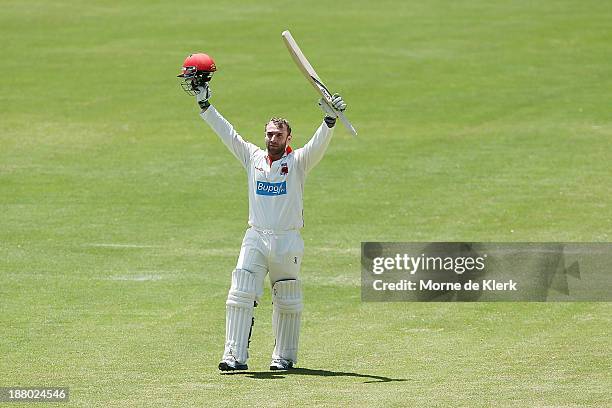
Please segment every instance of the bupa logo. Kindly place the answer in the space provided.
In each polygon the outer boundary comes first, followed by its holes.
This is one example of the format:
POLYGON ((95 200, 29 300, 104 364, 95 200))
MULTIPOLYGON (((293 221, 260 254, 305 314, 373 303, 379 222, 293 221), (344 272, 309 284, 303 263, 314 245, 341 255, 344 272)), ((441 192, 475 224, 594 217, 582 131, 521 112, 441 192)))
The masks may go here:
POLYGON ((286 181, 275 183, 266 182, 260 181, 256 181, 256 194, 261 195, 272 196, 285 195, 287 192, 286 185, 286 181))

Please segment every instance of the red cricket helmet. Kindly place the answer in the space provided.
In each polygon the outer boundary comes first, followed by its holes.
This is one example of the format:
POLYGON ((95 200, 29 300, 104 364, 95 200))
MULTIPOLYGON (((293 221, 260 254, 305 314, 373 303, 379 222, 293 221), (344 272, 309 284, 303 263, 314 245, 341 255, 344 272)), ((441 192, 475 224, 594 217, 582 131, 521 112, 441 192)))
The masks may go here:
POLYGON ((212 57, 203 53, 195 53, 188 56, 183 63, 181 74, 177 75, 177 77, 182 78, 181 85, 185 92, 191 95, 196 95, 198 87, 203 85, 211 80, 213 74, 216 70, 216 65, 212 57))

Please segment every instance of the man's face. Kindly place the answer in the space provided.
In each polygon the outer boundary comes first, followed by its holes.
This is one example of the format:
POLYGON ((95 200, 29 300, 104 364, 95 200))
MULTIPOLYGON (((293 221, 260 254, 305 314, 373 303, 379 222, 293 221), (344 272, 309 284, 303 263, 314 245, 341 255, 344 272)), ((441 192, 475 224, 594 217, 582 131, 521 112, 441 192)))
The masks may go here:
POLYGON ((286 127, 281 125, 281 127, 277 126, 274 122, 269 122, 266 126, 266 130, 265 139, 267 150, 269 155, 275 156, 282 155, 286 148, 287 143, 291 140, 291 135, 289 135, 286 127))

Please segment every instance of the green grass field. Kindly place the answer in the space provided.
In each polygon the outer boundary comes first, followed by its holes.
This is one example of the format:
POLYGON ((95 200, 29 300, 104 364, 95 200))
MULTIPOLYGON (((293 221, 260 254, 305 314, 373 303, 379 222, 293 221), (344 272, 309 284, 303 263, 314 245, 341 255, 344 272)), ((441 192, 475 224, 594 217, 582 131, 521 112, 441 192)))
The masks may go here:
POLYGON ((427 2, 347 1, 294 4, 283 1, 264 2, 70 1, 3 1, 0 17, 1 55, 0 70, 0 386, 69 386, 71 402, 57 406, 101 407, 290 406, 599 407, 612 406, 611 307, 609 303, 361 303, 359 250, 361 241, 548 241, 607 242, 612 238, 612 112, 610 108, 612 53, 612 5, 605 1, 431 1, 427 2), (321 120, 314 93, 292 62, 279 35, 289 27, 322 78, 350 104, 347 114, 361 134, 353 140, 340 125, 325 158, 311 174, 305 191, 306 251, 302 272, 306 300, 298 371, 274 375, 267 369, 272 348, 270 291, 257 310, 249 373, 222 376, 217 369, 224 339, 224 302, 247 219, 246 179, 239 164, 197 115, 196 103, 182 92, 175 77, 187 53, 200 50, 213 55, 219 68, 212 82, 214 104, 247 139, 263 146, 263 126, 271 115, 290 118, 297 148, 305 143, 321 120))

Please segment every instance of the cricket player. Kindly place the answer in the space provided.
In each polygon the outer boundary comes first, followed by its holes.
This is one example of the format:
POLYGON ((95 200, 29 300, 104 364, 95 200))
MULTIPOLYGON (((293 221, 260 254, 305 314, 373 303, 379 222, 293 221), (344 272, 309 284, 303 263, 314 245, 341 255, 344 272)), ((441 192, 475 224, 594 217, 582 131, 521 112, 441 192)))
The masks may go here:
POLYGON ((302 148, 294 150, 288 145, 292 137, 290 124, 284 119, 274 117, 266 124, 264 136, 266 151, 244 140, 233 127, 209 102, 211 94, 209 82, 216 68, 213 60, 205 54, 193 54, 185 60, 181 76, 183 88, 195 96, 201 110, 200 116, 214 131, 247 172, 249 204, 249 227, 245 233, 226 302, 226 335, 224 352, 218 368, 223 371, 247 370, 248 346, 254 319, 254 308, 262 297, 265 275, 269 274, 273 304, 273 330, 276 341, 269 370, 289 370, 297 361, 301 314, 303 307, 302 292, 299 273, 305 246, 299 231, 304 226, 303 213, 303 193, 306 176, 322 158, 331 140, 337 114, 347 109, 341 95, 334 94, 332 101, 333 108, 320 100, 319 104, 325 113, 324 119, 308 143, 302 148))

